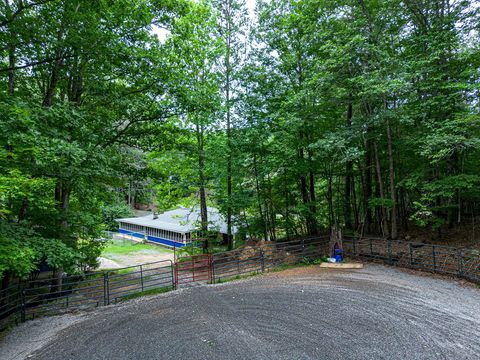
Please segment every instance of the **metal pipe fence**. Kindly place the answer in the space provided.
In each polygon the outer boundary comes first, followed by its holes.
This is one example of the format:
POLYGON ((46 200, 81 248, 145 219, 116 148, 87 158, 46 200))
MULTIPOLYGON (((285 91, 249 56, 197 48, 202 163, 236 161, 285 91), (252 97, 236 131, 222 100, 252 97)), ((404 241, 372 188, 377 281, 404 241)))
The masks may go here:
POLYGON ((281 265, 294 265, 303 262, 310 262, 329 254, 330 240, 328 236, 320 236, 285 242, 266 243, 258 247, 244 248, 221 253, 214 254, 212 261, 212 282, 219 282, 236 277, 256 274, 270 270, 281 265))
POLYGON ((359 239, 351 236, 344 236, 343 241, 343 249, 346 256, 359 259, 400 267, 413 269, 462 278, 476 283, 480 283, 480 250, 476 249, 461 249, 448 246, 405 241, 399 240, 389 240, 381 238, 363 238, 359 239))
POLYGON ((60 277, 54 277, 20 282, 15 285, 0 291, 0 329, 16 323, 46 315, 55 315, 73 311, 109 305, 123 300, 128 297, 142 292, 168 288, 172 290, 174 285, 173 272, 173 263, 169 260, 155 262, 112 270, 60 277))
MULTIPOLYGON (((278 241, 274 243, 262 243, 255 247, 249 246, 231 251, 193 257, 174 264, 169 260, 128 267, 120 269, 53 278, 24 281, 0 291, 0 329, 12 324, 40 316, 61 314, 67 312, 110 305, 121 301, 134 295, 155 290, 175 289, 179 285, 190 285, 194 282, 215 283, 237 277, 261 273, 283 265, 293 265, 301 263, 311 263, 322 257, 331 255, 332 250, 329 236, 319 236, 289 241, 278 241)), ((480 284, 480 251, 475 249, 459 249, 447 246, 374 238, 358 238, 347 236, 342 239, 344 255, 349 258, 426 271, 463 278, 480 284)))

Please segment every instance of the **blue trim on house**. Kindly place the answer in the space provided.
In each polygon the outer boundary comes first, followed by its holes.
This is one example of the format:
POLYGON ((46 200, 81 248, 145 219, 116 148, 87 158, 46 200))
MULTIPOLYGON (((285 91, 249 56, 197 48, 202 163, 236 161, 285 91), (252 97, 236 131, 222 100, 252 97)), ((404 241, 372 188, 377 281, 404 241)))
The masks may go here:
POLYGON ((176 247, 181 248, 179 247, 184 247, 186 244, 179 242, 164 239, 148 235, 148 241, 159 243, 172 247, 176 247))
MULTIPOLYGON (((172 247, 178 247, 178 248, 186 246, 187 244, 180 242, 178 242, 148 235, 147 240, 148 241, 165 245, 172 247)), ((143 239, 145 238, 144 234, 140 233, 133 232, 123 229, 118 229, 119 233, 137 237, 143 239)))

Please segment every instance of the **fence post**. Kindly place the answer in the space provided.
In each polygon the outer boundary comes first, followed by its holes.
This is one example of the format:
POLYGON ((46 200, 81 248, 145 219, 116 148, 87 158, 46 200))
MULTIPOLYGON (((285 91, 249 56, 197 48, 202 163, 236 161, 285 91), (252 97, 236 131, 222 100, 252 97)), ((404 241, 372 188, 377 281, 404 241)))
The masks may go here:
POLYGON ((212 256, 211 266, 212 278, 212 284, 215 284, 215 271, 214 260, 212 256))
POLYGON ((373 247, 372 240, 370 237, 369 241, 370 249, 370 254, 372 258, 373 256, 373 247))
POLYGON ((175 289, 177 288, 176 283, 176 268, 175 263, 171 262, 171 271, 172 289, 176 290, 175 289))
POLYGON ((264 253, 263 249, 260 249, 261 265, 261 269, 263 273, 265 270, 265 264, 264 253))
POLYGON ((211 284, 215 283, 213 281, 213 257, 210 253, 208 256, 208 269, 209 283, 211 284))
POLYGON ((457 253, 458 265, 457 274, 459 277, 463 277, 463 257, 460 249, 459 251, 458 249, 457 253))
POLYGON ((304 254, 305 246, 305 241, 303 238, 301 241, 302 252, 302 256, 304 254))
POLYGON ((142 292, 144 291, 144 287, 143 274, 143 267, 144 266, 140 265, 140 272, 141 288, 142 292))
POLYGON ((195 265, 194 256, 191 257, 192 261, 192 280, 194 283, 195 279, 195 265))
POLYGON ((352 238, 353 248, 353 253, 355 257, 357 255, 356 248, 356 239, 354 235, 352 238))
POLYGON ((25 322, 26 320, 26 296, 25 289, 22 289, 21 296, 21 322, 25 322))
POLYGON ((409 243, 409 247, 410 261, 410 266, 413 267, 413 252, 412 245, 409 241, 408 245, 409 243))
POLYGON ((104 275, 104 306, 108 305, 110 304, 109 289, 109 276, 108 272, 105 272, 104 275))
POLYGON ((393 264, 392 258, 391 245, 391 241, 389 240, 387 240, 387 244, 388 260, 388 264, 391 265, 393 264))
POLYGON ((436 254, 435 245, 432 245, 432 258, 433 268, 433 272, 436 272, 436 254))

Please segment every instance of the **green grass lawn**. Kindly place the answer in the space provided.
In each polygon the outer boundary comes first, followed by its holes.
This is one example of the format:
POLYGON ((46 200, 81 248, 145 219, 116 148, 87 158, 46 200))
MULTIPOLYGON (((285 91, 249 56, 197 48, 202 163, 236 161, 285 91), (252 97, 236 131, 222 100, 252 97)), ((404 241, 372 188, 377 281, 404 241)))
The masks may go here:
POLYGON ((128 255, 133 253, 146 251, 164 254, 172 253, 172 250, 156 245, 150 244, 136 243, 128 241, 124 241, 118 242, 109 243, 102 253, 102 256, 113 255, 128 255))

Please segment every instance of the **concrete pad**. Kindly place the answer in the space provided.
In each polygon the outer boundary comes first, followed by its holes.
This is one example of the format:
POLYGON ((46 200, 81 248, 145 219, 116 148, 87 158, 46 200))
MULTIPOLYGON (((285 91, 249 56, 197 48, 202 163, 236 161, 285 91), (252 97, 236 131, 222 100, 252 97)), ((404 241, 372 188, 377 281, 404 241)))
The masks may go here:
POLYGON ((325 268, 329 268, 348 269, 361 269, 365 266, 361 263, 334 263, 322 262, 320 265, 320 267, 325 268))

